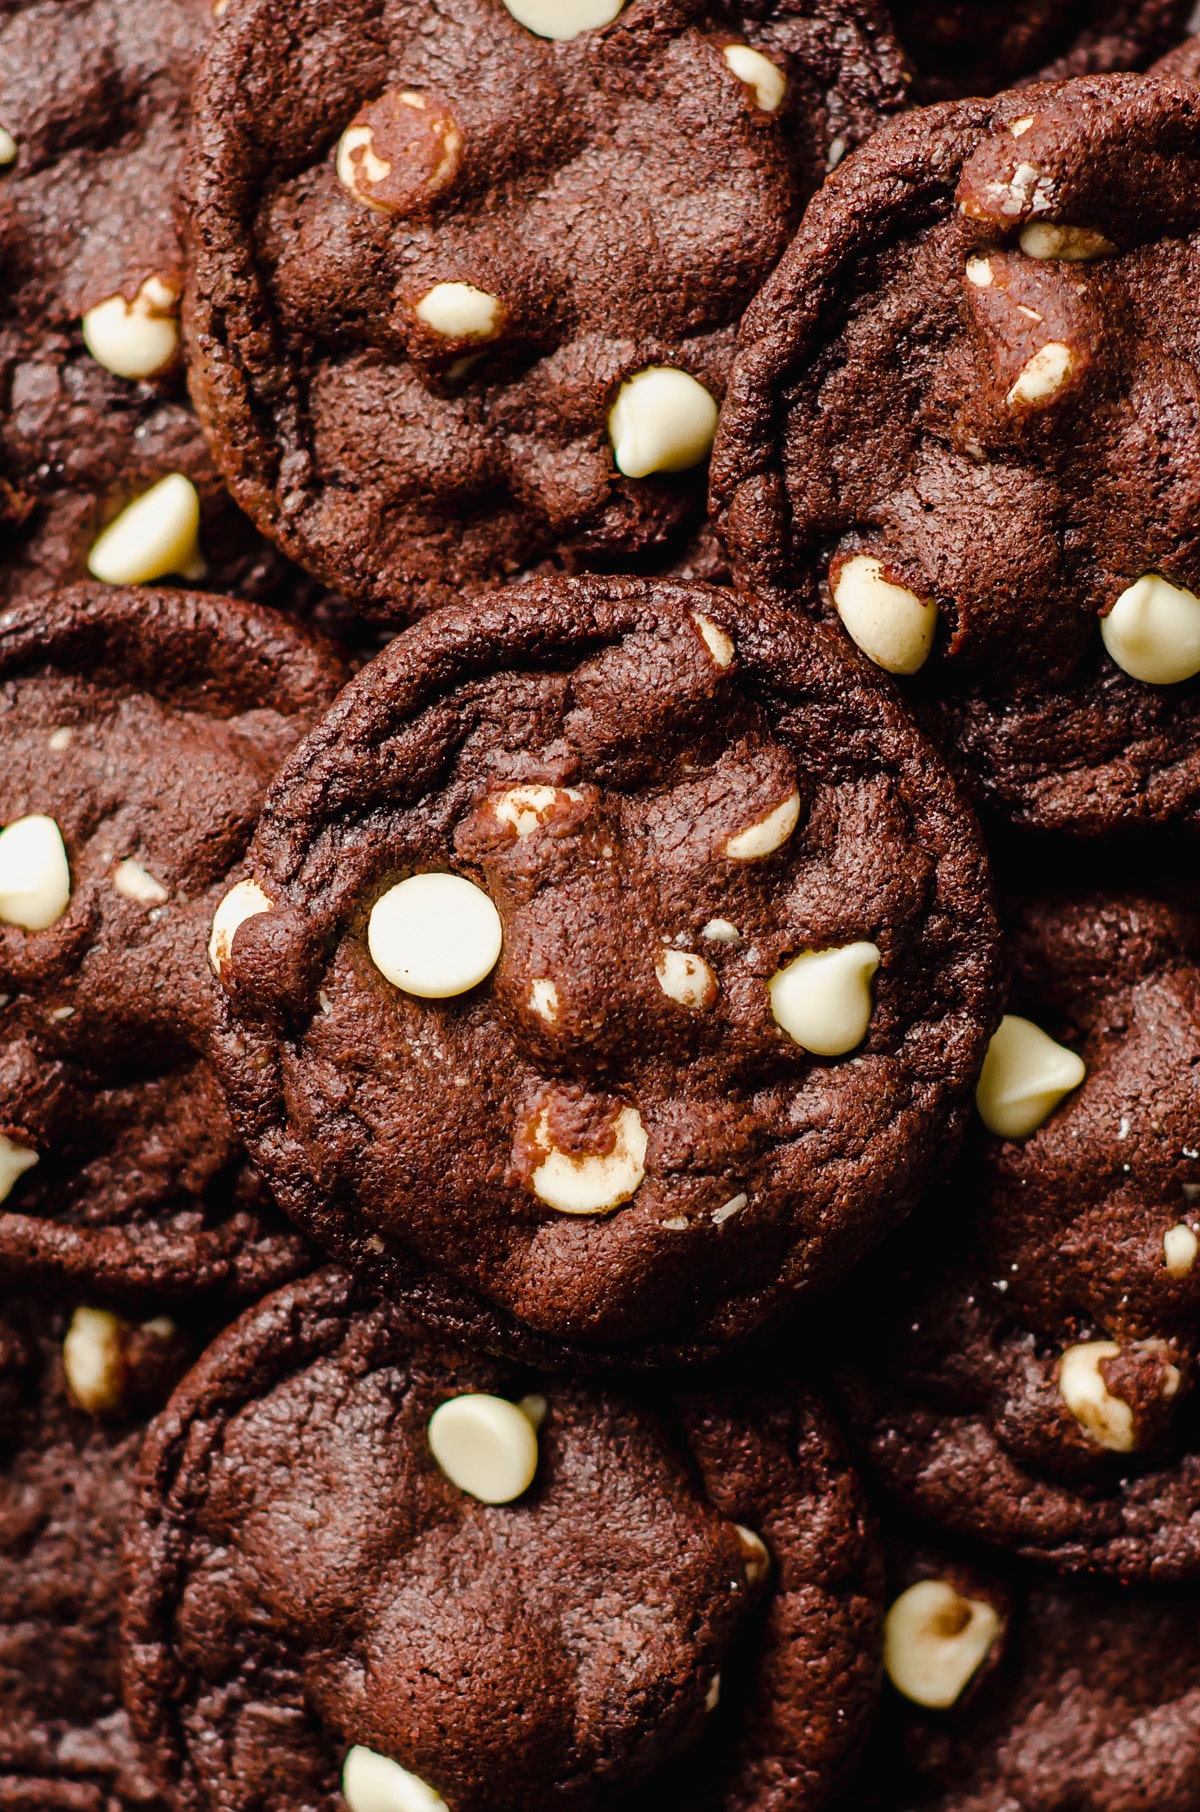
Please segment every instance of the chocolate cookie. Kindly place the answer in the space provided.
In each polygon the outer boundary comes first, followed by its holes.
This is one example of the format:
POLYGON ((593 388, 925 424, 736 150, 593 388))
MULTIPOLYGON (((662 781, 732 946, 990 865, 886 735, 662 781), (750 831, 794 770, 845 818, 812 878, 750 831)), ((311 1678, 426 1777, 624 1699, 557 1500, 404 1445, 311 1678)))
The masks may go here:
POLYGON ((623 567, 673 538, 702 509, 703 475, 740 314, 779 255, 825 168, 907 98, 907 71, 876 0, 629 0, 458 0, 438 6, 365 0, 251 0, 221 19, 199 87, 192 165, 189 336, 192 390, 218 464, 242 505, 277 544, 368 612, 396 621, 522 571, 558 547, 591 564, 623 567))
POLYGON ((1050 79, 1138 69, 1175 42, 1185 29, 1195 0, 1012 0, 891 0, 890 9, 900 36, 919 73, 919 93, 931 100, 989 94, 1024 78, 1050 79))
POLYGON ((1129 1579, 1200 1577, 1200 1435, 1193 1393, 1200 1298, 1200 972, 1195 919, 1150 899, 1111 897, 1029 905, 1013 926, 1013 1008, 994 1039, 978 1092, 986 1127, 955 1178, 943 1210, 924 1221, 902 1286, 893 1265, 878 1292, 865 1292, 850 1347, 856 1356, 849 1400, 871 1457, 886 1483, 909 1507, 939 1523, 1071 1569, 1090 1569, 1129 1579))
POLYGON ((214 1076, 197 1049, 216 996, 205 952, 213 909, 238 873, 267 784, 280 763, 337 689, 341 667, 330 649, 273 612, 201 593, 81 587, 0 612, 0 884, 0 1200, 0 1276, 38 1272, 157 1290, 193 1290, 220 1282, 254 1290, 295 1273, 304 1243, 276 1224, 233 1129, 214 1076))
POLYGON ((77 1309, 7 1296, 0 1305, 0 1704, 0 1807, 6 1812, 162 1812, 163 1804, 143 1766, 120 1699, 119 1576, 124 1523, 134 1497, 136 1459, 145 1417, 162 1404, 187 1360, 190 1336, 159 1316, 143 1326, 96 1307, 77 1309))
POLYGON ((713 463, 713 502, 738 575, 813 615, 837 621, 870 657, 896 674, 987 805, 1023 824, 1089 834, 1169 819, 1195 827, 1200 812, 1200 542, 1195 531, 1200 462, 1191 423, 1200 403, 1198 182, 1200 107, 1193 87, 1134 76, 1108 76, 930 109, 887 126, 838 171, 812 206, 791 250, 748 313, 713 463))
POLYGON ((189 124, 190 82, 212 24, 212 0, 4 0, 0 7, 0 589, 1 600, 84 578, 102 530, 137 498, 152 497, 98 555, 97 576, 129 582, 176 573, 250 596, 279 587, 288 568, 225 495, 184 394, 178 313, 183 274, 176 219, 176 190, 189 124))
POLYGON ((148 1437, 128 1555, 126 1695, 134 1724, 182 1812, 415 1805, 498 1812, 532 1805, 625 1809, 636 1781, 650 1777, 647 1804, 673 1803, 674 1756, 695 1746, 707 1763, 702 1807, 800 1812, 825 1799, 874 1699, 880 1579, 859 1489, 817 1404, 754 1393, 662 1403, 617 1397, 429 1343, 399 1303, 371 1304, 342 1271, 328 1270, 278 1292, 220 1338, 186 1379, 148 1437))
POLYGON ((213 1053, 241 1133, 285 1210, 336 1255, 386 1283, 412 1250, 535 1329, 578 1342, 730 1341, 852 1262, 905 1210, 960 1128, 997 1003, 996 936, 983 848, 947 773, 888 691, 825 630, 791 623, 705 586, 591 578, 531 583, 428 618, 398 638, 359 674, 272 786, 249 859, 255 882, 222 907, 224 1028, 213 1053))

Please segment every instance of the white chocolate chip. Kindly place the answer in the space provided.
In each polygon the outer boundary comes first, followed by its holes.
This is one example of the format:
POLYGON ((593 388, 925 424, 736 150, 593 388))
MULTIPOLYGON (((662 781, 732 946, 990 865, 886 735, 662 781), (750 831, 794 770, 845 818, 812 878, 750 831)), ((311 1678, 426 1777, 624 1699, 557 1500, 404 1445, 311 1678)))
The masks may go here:
POLYGON ((717 404, 707 390, 689 374, 674 367, 648 367, 625 380, 609 413, 608 424, 616 465, 623 474, 636 479, 660 472, 674 473, 694 468, 708 457, 717 428, 717 404))
POLYGON ((741 934, 731 922, 722 918, 712 918, 702 927, 700 935, 708 941, 729 945, 735 945, 741 941, 741 934))
POLYGON ((470 991, 489 975, 499 959, 503 938, 500 916, 489 895, 464 876, 430 871, 414 875, 390 888, 372 907, 368 927, 368 946, 372 960, 387 980, 404 992, 425 999, 449 998, 470 991))
POLYGON ((0 168, 8 166, 15 162, 18 154, 17 142, 5 128, 0 127, 0 168))
POLYGON ((994 279, 993 269, 990 260, 984 256, 976 255, 969 258, 966 263, 965 272, 968 281, 975 287, 987 288, 992 286, 994 279))
POLYGON ((892 674, 911 675, 921 668, 932 650, 938 619, 938 605, 887 579, 881 561, 869 555, 857 555, 842 564, 831 592, 840 618, 852 640, 870 660, 892 674))
POLYGON ((1022 252, 1033 259, 1045 261, 1086 262, 1112 254, 1116 248, 1101 233, 1089 228, 1059 225, 1047 222, 1035 222, 1021 229, 1019 241, 1022 252))
POLYGON ((731 665, 735 651, 734 642, 728 634, 700 612, 691 612, 692 618, 716 665, 722 669, 726 669, 731 665))
POLYGON ((699 956, 689 952, 663 947, 656 962, 656 976, 664 994, 682 1006, 696 1010, 711 1006, 718 992, 717 980, 709 965, 699 956))
POLYGON ((995 1644, 1001 1630, 1001 1617, 989 1602, 962 1597, 947 1580, 926 1579, 909 1588, 894 1601, 887 1614, 884 1633, 884 1665, 893 1686, 908 1699, 929 1709, 947 1709, 954 1705, 995 1644))
POLYGON ((1050 400, 1060 391, 1069 378, 1074 367, 1074 356, 1070 347, 1063 342, 1052 341, 1043 345, 1026 363, 1008 392, 1006 400, 1010 406, 1022 405, 1037 406, 1050 400))
POLYGON ((436 1791, 420 1778, 388 1758, 361 1746, 349 1749, 343 1769, 342 1794, 349 1812, 447 1812, 446 1803, 436 1791))
POLYGON ((90 354, 104 368, 121 377, 132 380, 146 379, 159 374, 173 363, 179 349, 178 291, 156 275, 144 280, 132 303, 118 292, 87 311, 82 320, 83 339, 90 354))
POLYGON ((771 1559, 769 1551, 759 1535, 753 1530, 743 1524, 734 1524, 740 1542, 744 1567, 748 1583, 752 1586, 757 1586, 765 1580, 771 1570, 771 1559))
POLYGON ((511 825, 520 840, 528 837, 549 820, 562 800, 577 802, 583 797, 579 790, 571 788, 560 788, 545 784, 523 784, 489 798, 490 809, 500 821, 511 825))
POLYGON ((990 1042, 976 1090, 976 1105, 987 1130, 1004 1139, 1023 1139, 1038 1130, 1065 1096, 1080 1086, 1086 1077, 1086 1066, 1076 1054, 1058 1044, 1032 1022, 1020 1016, 1006 1015, 990 1042))
POLYGON ((167 902, 169 898, 168 890, 150 874, 144 866, 132 859, 126 859, 115 866, 112 877, 114 886, 121 895, 139 904, 148 905, 158 905, 167 902))
POLYGON ((537 1432, 529 1416, 515 1403, 492 1395, 473 1393, 451 1398, 434 1412, 428 1426, 429 1446, 442 1472, 461 1490, 485 1503, 497 1505, 513 1501, 528 1489, 536 1474, 539 1456, 537 1432))
POLYGON ((53 817, 35 813, 11 822, 0 834, 0 920, 33 931, 43 930, 56 923, 68 906, 71 888, 69 864, 61 833, 53 817))
POLYGON ((873 1007, 871 981, 882 959, 875 943, 860 941, 846 946, 806 952, 775 973, 768 984, 772 1014, 782 1030, 799 1045, 817 1055, 840 1056, 855 1048, 866 1035, 873 1007))
POLYGON ((199 548, 200 500, 195 485, 182 473, 170 474, 130 504, 105 530, 91 548, 87 565, 92 576, 106 583, 123 586, 147 583, 173 574, 192 581, 202 579, 208 570, 199 548))
POLYGON ((548 978, 535 978, 530 985, 528 1000, 529 1008, 549 1024, 555 1024, 559 1018, 560 1004, 558 992, 555 982, 548 978))
POLYGON ((415 305, 414 312, 419 319, 441 336, 456 339, 487 339, 495 334, 499 321, 500 305, 498 298, 465 282, 455 281, 436 284, 415 305))
POLYGON ((562 40, 571 39, 587 31, 599 29, 611 23, 623 9, 626 0, 503 0, 514 20, 539 37, 562 40))
POLYGON ((61 727, 53 732, 48 739, 48 746, 54 753, 64 752, 72 743, 74 736, 74 730, 69 727, 61 727))
POLYGON ((1122 1453, 1132 1452, 1136 1444, 1133 1411, 1128 1403, 1109 1392, 1099 1368, 1102 1361, 1118 1357, 1123 1349, 1113 1341, 1093 1341, 1072 1346, 1064 1351, 1059 1363, 1058 1382, 1062 1398, 1071 1414, 1094 1443, 1110 1451, 1122 1453))
POLYGON ((229 959, 233 938, 239 926, 249 918, 271 910, 271 901, 258 884, 250 878, 237 883, 224 897, 218 906, 213 918, 208 949, 209 962, 217 976, 229 959))
POLYGON ((383 181, 391 172, 392 166, 390 162, 377 156, 373 149, 374 131, 368 124, 353 124, 344 131, 338 144, 335 161, 337 176, 344 187, 354 196, 379 212, 391 211, 370 196, 370 187, 383 181))
POLYGON ((0 1133, 0 1202, 7 1199, 20 1176, 37 1164, 40 1156, 34 1151, 21 1146, 0 1133))
POLYGON ((724 60, 732 72, 740 81, 753 90, 758 108, 769 113, 775 113, 782 104, 787 84, 784 72, 761 53, 746 45, 733 44, 725 46, 723 53, 724 60))
POLYGON ((75 1311, 63 1344, 64 1375, 71 1397, 79 1407, 92 1416, 109 1414, 120 1407, 125 1387, 123 1340, 128 1324, 111 1311, 79 1306, 75 1311))
POLYGON ((704 1702, 704 1710, 711 1714, 716 1708, 720 1701, 721 1685, 721 1676, 718 1672, 711 1679, 704 1702))
POLYGON ((1119 596, 1111 611, 1099 621, 1103 644, 1113 661, 1132 678, 1148 684, 1178 684, 1200 672, 1200 599, 1188 589, 1175 586, 1157 574, 1145 574, 1119 596))
POLYGON ((1163 1237, 1163 1255, 1165 1268, 1173 1278, 1180 1279, 1187 1277, 1194 1269, 1197 1257, 1200 1253, 1200 1240, 1192 1228, 1184 1223, 1177 1223, 1166 1231, 1163 1237))
POLYGON ((547 1154, 530 1179, 532 1191, 550 1207, 561 1213, 580 1215, 603 1213, 622 1205, 634 1195, 644 1179, 648 1136, 636 1108, 626 1107, 621 1109, 612 1123, 613 1147, 607 1154, 576 1154, 560 1150, 553 1142, 549 1129, 547 1109, 543 1109, 531 1128, 534 1144, 547 1154))
POLYGON ((739 1193, 713 1211, 710 1218, 714 1224, 721 1225, 734 1216, 747 1206, 749 1198, 745 1193, 739 1193))
POLYGON ((1008 129, 1013 137, 1018 139, 1026 133, 1033 126, 1035 116, 1024 116, 1011 122, 1008 129))
POLYGON ((794 791, 763 819, 730 836, 724 844, 723 852, 727 859, 742 861, 758 860, 772 853, 786 842, 795 830, 800 814, 800 800, 798 792, 794 791))

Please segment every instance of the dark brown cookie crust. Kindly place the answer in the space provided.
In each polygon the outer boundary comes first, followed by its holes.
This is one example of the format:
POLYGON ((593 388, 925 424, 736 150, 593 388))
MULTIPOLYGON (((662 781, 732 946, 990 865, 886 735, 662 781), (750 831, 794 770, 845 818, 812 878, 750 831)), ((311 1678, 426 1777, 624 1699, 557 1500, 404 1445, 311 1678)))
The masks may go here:
POLYGON ((395 622, 518 574, 558 547, 587 564, 625 568, 673 540, 702 507, 703 471, 627 479, 614 466, 607 414, 623 379, 646 366, 681 366, 720 400, 740 313, 777 257, 828 162, 906 100, 907 72, 876 0, 788 0, 744 9, 689 0, 632 0, 611 27, 558 43, 534 37, 495 0, 457 0, 429 11, 380 0, 256 0, 233 8, 217 29, 199 87, 192 164, 188 323, 192 390, 217 462, 241 504, 276 543, 370 614, 395 622), (458 124, 462 167, 449 186, 390 216, 346 193, 333 168, 338 137, 368 103, 396 87, 434 94, 458 124), (505 317, 485 363, 457 372, 478 341, 440 339, 412 310, 432 284, 465 281, 499 298, 505 317), (723 43, 754 44, 787 72, 790 90, 778 115, 763 110, 720 58, 723 43))
POLYGON ((846 1269, 903 1212, 954 1141, 994 1017, 998 978, 990 885, 977 832, 946 771, 889 692, 831 638, 703 586, 593 579, 531 583, 426 620, 394 641, 352 684, 272 787, 249 863, 273 910, 244 921, 233 940, 221 1037, 212 1051, 240 1131, 285 1210, 339 1259, 381 1281, 411 1273, 411 1250, 542 1333, 633 1353, 646 1343, 737 1340, 803 1291, 846 1269), (456 1001, 417 1001, 385 981, 368 956, 364 932, 373 902, 407 872, 448 867, 490 890, 505 926, 505 951, 493 976, 456 1001), (643 1185, 615 1215, 559 1213, 537 1198, 522 1154, 535 1095, 553 1113, 581 1114, 579 1152, 609 1150, 588 1118, 632 1098, 650 1135, 643 1185), (812 1059, 772 1019, 765 983, 784 960, 867 938, 882 952, 867 1038, 846 1058, 812 1059), (520 839, 493 820, 492 797, 531 779, 559 789, 550 827, 520 839), (705 1009, 689 1010, 656 979, 657 951, 673 944, 702 951, 714 981, 705 1009), (724 856, 724 839, 792 796, 800 827, 761 863, 724 856), (697 626, 697 615, 737 633, 723 668, 697 626), (732 919, 735 944, 705 941, 702 926, 732 919), (552 1021, 537 1006, 537 976, 556 986, 552 1021))
POLYGON ((272 612, 208 594, 86 586, 0 613, 0 824, 36 812, 56 818, 66 845, 73 891, 65 913, 43 932, 0 925, 0 1132, 40 1160, 18 1180, 0 1211, 0 1275, 88 1279, 114 1287, 183 1291, 223 1284, 253 1292, 293 1274, 304 1262, 305 1244, 280 1223, 247 1163, 212 1073, 196 1052, 216 996, 205 952, 213 909, 239 871, 267 785, 279 764, 336 691, 342 670, 333 650, 272 612), (132 859, 158 885, 162 898, 130 898, 116 884, 117 866, 132 859))
POLYGON ((873 552, 897 582, 938 603, 941 624, 932 657, 906 688, 983 802, 1018 824, 1089 834, 1169 820, 1194 826, 1200 813, 1200 678, 1159 687, 1125 675, 1102 649, 1097 620, 1140 575, 1160 569, 1176 585, 1200 584, 1200 554, 1194 534, 1192 409, 1196 159, 1200 154, 1200 104, 1192 87, 1113 75, 925 110, 885 127, 831 178, 779 268, 748 312, 713 459, 713 507, 739 577, 813 615, 835 619, 827 575, 834 555, 873 552), (1075 264, 1024 256, 1012 240, 1029 219, 1092 226, 1119 248, 1112 256, 1075 264), (1013 405, 1009 388, 1042 341, 1069 345, 1073 376, 1045 405, 1013 405), (991 281, 983 286, 964 274, 969 259, 986 259, 991 281), (1023 199, 1010 187, 1018 172, 1032 172, 1023 199))
POLYGON ((774 1557, 769 1601, 746 1621, 721 1690, 730 1700, 700 1740, 706 1809, 799 1812, 822 1802, 875 1697, 880 1571, 860 1492, 822 1410, 810 1399, 697 1397, 659 1407, 530 1376, 428 1341, 400 1303, 372 1303, 342 1271, 328 1270, 276 1293, 221 1337, 181 1386, 147 1440, 127 1554, 126 1689, 132 1720, 182 1810, 340 1806, 336 1784, 350 1743, 394 1754, 464 1810, 542 1805, 626 1807, 632 1775, 650 1773, 647 1805, 679 1779, 663 1751, 700 1735, 706 1678, 746 1597, 731 1519, 761 1532, 774 1557), (438 1402, 469 1389, 547 1396, 537 1479, 524 1498, 494 1510, 470 1500, 440 1473, 426 1450, 425 1421, 438 1402), (598 1649, 582 1630, 558 1653, 576 1601, 591 1619, 598 1577, 605 1577, 606 1637, 598 1649), (671 1687, 659 1671, 683 1635, 671 1687))
POLYGON ((900 37, 918 69, 920 96, 931 101, 989 94, 1022 80, 1055 80, 1088 74, 1136 70, 1175 43, 1187 24, 1194 0, 1006 0, 892 0, 890 8, 900 37))
POLYGON ((913 1510, 945 1526, 1066 1568, 1140 1579, 1200 1579, 1200 1435, 1194 1394, 1200 1266, 1173 1275, 1166 1265, 1165 1233, 1196 1221, 1200 1194, 1200 972, 1195 919, 1151 900, 1112 897, 1039 903, 1023 911, 1010 942, 1015 971, 1012 1005, 1085 1058, 1088 1077, 1035 1134, 1021 1142, 979 1135, 957 1172, 942 1210, 924 1223, 902 1285, 890 1274, 859 1326, 867 1359, 849 1387, 853 1416, 883 1481, 913 1510), (1137 1443, 1131 1453, 1106 1452, 1076 1423, 1059 1390, 1059 1361, 1068 1346, 1107 1339, 1121 1350, 1100 1365, 1107 1389, 1131 1406, 1137 1443))

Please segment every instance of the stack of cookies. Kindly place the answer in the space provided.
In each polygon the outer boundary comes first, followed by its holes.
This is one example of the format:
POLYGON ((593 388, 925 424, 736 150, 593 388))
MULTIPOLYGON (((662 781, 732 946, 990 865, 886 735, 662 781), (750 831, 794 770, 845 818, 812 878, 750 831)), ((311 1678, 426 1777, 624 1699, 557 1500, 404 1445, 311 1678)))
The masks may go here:
POLYGON ((495 0, 0 0, 0 1812, 1198 1812, 1200 1797, 1200 47, 1182 0, 495 0))

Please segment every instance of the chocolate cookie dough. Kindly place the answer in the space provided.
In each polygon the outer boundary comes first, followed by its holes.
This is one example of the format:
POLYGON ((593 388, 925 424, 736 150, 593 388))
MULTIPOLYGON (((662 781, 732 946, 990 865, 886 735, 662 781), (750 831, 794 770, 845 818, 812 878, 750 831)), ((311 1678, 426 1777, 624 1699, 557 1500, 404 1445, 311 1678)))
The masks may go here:
POLYGON ((576 1341, 733 1340, 809 1287, 845 1269, 904 1211, 956 1136, 996 1013, 996 935, 982 845, 948 774, 891 695, 825 631, 750 610, 707 586, 595 578, 536 582, 436 614, 397 638, 354 681, 272 786, 249 859, 254 879, 221 909, 224 1024, 213 1053, 242 1135, 285 1210, 335 1255, 386 1282, 411 1249, 537 1330, 576 1341))
POLYGON ((1195 0, 890 0, 898 34, 918 69, 920 95, 931 100, 990 94, 1024 78, 1053 79, 1141 68, 1178 39, 1186 27, 1195 0))
POLYGON ((37 1273, 187 1293, 219 1282, 250 1291, 293 1274, 303 1259, 303 1241, 278 1224, 247 1164, 213 1075, 197 1049, 216 997, 205 953, 213 910, 239 872, 264 793, 277 767, 336 691, 342 670, 330 649, 273 612, 208 594, 92 586, 0 611, 0 1120, 0 1277, 37 1273))
POLYGON ((1126 1579, 1200 1578, 1200 1435, 1194 1397, 1200 1279, 1200 944, 1194 917, 1152 899, 1108 896, 1028 904, 1012 926, 1013 994, 979 1083, 982 1133, 951 1184, 943 1209, 924 1220, 904 1279, 893 1263, 877 1291, 863 1290, 850 1350, 853 1418, 886 1485, 910 1508, 941 1524, 1070 1569, 1089 1569, 1126 1579))
POLYGON ((430 1343, 398 1303, 372 1304, 342 1271, 328 1270, 278 1292, 223 1335, 187 1377, 148 1437, 128 1551, 126 1702, 160 1780, 183 1812, 289 1812, 298 1805, 363 1812, 382 1804, 509 1812, 532 1805, 625 1809, 648 1776, 647 1805, 693 1803, 727 1812, 804 1812, 823 1803, 875 1697, 880 1576, 860 1492, 821 1409, 804 1395, 789 1401, 754 1392, 666 1401, 621 1398, 430 1343), (705 1756, 704 1797, 672 1798, 680 1750, 705 1756))
POLYGON ((611 570, 673 543, 703 505, 703 473, 741 312, 782 251, 824 170, 907 98, 907 69, 875 0, 776 0, 744 6, 719 0, 446 0, 246 0, 220 20, 199 85, 191 169, 191 279, 188 314, 192 390, 216 460, 242 506, 277 544, 368 612, 395 621, 521 572, 556 548, 611 570))
POLYGON ((3 0, 0 17, 0 601, 87 577, 89 557, 107 525, 136 500, 151 495, 117 541, 105 541, 96 576, 130 582, 175 573, 250 596, 280 587, 288 568, 224 493, 184 393, 178 314, 184 274, 176 220, 176 190, 189 124, 190 82, 213 21, 209 0, 3 0))
POLYGON ((921 111, 884 128, 836 173, 812 206, 790 251, 747 315, 713 463, 713 502, 739 577, 815 616, 838 621, 871 659, 895 673, 986 804, 1021 824, 1088 834, 1169 820, 1194 827, 1200 817, 1200 549, 1196 531, 1200 240, 1196 202, 1200 112, 1194 88, 1136 76, 1104 76, 921 111))

